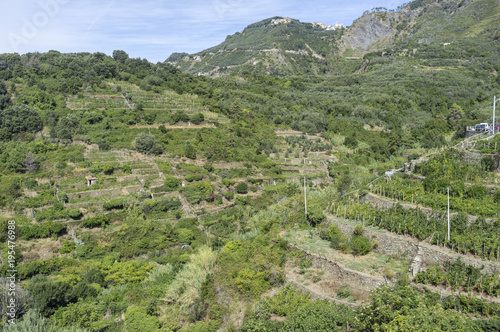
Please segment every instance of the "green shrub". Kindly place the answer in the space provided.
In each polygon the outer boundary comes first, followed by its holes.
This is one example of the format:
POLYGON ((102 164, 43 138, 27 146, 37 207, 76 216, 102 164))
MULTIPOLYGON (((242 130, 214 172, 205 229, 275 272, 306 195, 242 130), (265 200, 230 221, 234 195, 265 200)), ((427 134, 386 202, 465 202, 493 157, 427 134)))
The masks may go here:
POLYGON ((343 299, 348 297, 353 293, 352 289, 351 291, 347 285, 342 285, 339 290, 338 289, 337 295, 339 299, 343 299))
POLYGON ((232 200, 234 197, 235 196, 234 193, 227 191, 224 193, 224 197, 228 200, 232 200))
POLYGON ((307 219, 312 226, 315 226, 319 224, 324 221, 326 217, 325 216, 322 211, 320 206, 316 205, 312 205, 308 210, 307 217, 307 219))
POLYGON ((132 305, 127 310, 125 314, 125 320, 128 331, 133 332, 156 332, 159 327, 159 322, 157 316, 151 316, 147 315, 144 307, 132 305))
POLYGON ((247 194, 248 192, 248 185, 244 182, 240 182, 236 187, 236 189, 237 193, 242 194, 247 194))
POLYGON ((371 245, 370 239, 364 236, 360 236, 354 235, 351 239, 351 250, 354 256, 355 255, 365 255, 371 251, 372 247, 372 243, 371 245))
POLYGON ((201 181, 203 179, 204 175, 202 174, 188 174, 187 176, 186 174, 185 180, 189 182, 196 181, 201 181))
POLYGON ((188 158, 192 159, 196 159, 196 148, 188 142, 186 144, 184 155, 188 158))
POLYGON ((179 185, 179 181, 176 177, 170 176, 166 176, 164 182, 164 189, 167 191, 174 191, 178 189, 179 185))
POLYGON ((74 220, 79 219, 83 216, 83 213, 78 209, 72 209, 68 210, 68 216, 74 220))
POLYGON ((106 164, 105 166, 104 164, 103 170, 104 174, 109 175, 113 174, 114 170, 114 166, 111 164, 106 164))
POLYGON ((187 185, 186 187, 181 188, 181 190, 184 194, 190 203, 195 204, 200 202, 200 201, 209 199, 211 193, 213 195, 213 187, 211 183, 207 181, 202 181, 204 182, 199 182, 187 185))
POLYGON ((214 171, 214 167, 211 163, 207 162, 203 165, 203 168, 209 172, 213 172, 214 171))
POLYGON ((130 165, 126 165, 126 164, 122 166, 121 167, 122 171, 127 174, 131 174, 132 170, 130 165))
POLYGON ((113 199, 113 200, 106 202, 103 203, 103 207, 105 210, 122 209, 125 207, 125 203, 123 199, 113 199))
POLYGON ((364 230, 362 225, 357 225, 354 230, 353 233, 354 236, 362 236, 364 234, 364 230))
POLYGON ((323 233, 322 237, 330 241, 331 242, 331 246, 336 249, 341 249, 341 247, 344 247, 347 242, 347 238, 343 236, 341 232, 336 224, 332 225, 331 225, 327 231, 323 233))
POLYGON ((76 244, 72 241, 64 240, 62 244, 62 246, 59 250, 60 254, 69 253, 72 251, 76 248, 76 244))
POLYGON ((205 119, 204 120, 204 115, 200 112, 199 112, 191 117, 191 122, 195 124, 199 124, 203 122, 205 119))
POLYGON ((179 242, 185 244, 190 244, 191 242, 194 238, 194 233, 192 230, 184 228, 181 228, 176 230, 178 237, 179 242))
POLYGON ((61 236, 65 234, 67 230, 67 226, 63 223, 55 222, 49 221, 51 222, 47 222, 40 224, 29 224, 21 226, 21 233, 23 239, 28 240, 38 238, 46 238, 54 236, 61 236))
POLYGON ((104 214, 100 214, 93 217, 82 220, 81 225, 83 227, 89 228, 100 227, 105 227, 105 225, 109 224, 110 220, 109 216, 104 214))

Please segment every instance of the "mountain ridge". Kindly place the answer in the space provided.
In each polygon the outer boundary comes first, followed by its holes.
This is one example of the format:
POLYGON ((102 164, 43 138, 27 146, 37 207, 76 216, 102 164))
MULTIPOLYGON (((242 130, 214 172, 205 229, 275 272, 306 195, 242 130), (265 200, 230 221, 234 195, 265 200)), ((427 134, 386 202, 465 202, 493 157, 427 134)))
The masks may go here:
POLYGON ((166 61, 187 73, 217 77, 233 73, 254 71, 266 74, 285 75, 303 73, 323 74, 332 72, 332 64, 338 62, 340 58, 362 57, 367 53, 396 48, 416 49, 420 44, 449 43, 456 39, 497 39, 500 35, 496 26, 500 27, 500 2, 483 0, 415 0, 396 11, 377 8, 370 12, 366 12, 348 27, 338 24, 332 27, 322 23, 305 23, 292 18, 276 16, 249 25, 241 32, 228 36, 223 43, 194 54, 180 53, 173 53, 166 61))

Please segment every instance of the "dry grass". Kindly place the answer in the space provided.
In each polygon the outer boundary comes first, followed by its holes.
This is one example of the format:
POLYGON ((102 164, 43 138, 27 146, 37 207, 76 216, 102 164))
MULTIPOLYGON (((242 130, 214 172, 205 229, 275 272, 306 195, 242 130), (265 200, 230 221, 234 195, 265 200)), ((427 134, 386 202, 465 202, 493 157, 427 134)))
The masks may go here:
POLYGON ((164 300, 168 303, 175 303, 181 312, 186 312, 188 308, 192 306, 195 300, 198 296, 201 285, 205 279, 207 274, 211 272, 214 267, 216 258, 216 254, 210 247, 202 247, 197 253, 190 256, 190 262, 186 264, 183 270, 179 272, 165 294, 164 300))

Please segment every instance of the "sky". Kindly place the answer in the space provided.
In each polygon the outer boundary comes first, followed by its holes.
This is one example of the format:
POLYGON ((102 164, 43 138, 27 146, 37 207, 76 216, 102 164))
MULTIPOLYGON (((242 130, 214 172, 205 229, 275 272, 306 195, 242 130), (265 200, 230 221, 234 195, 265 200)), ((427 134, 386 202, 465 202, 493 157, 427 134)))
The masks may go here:
POLYGON ((0 53, 12 53, 43 52, 54 50, 66 53, 75 52, 101 52, 111 55, 114 50, 123 50, 134 58, 145 58, 152 62, 165 61, 172 52, 195 53, 219 44, 225 40, 226 36, 242 30, 248 25, 270 17, 278 16, 289 17, 305 22, 318 22, 333 25, 337 22, 348 26, 365 11, 377 7, 393 9, 409 0, 276 0, 142 0, 24 0, 20 1, 0 0, 0 53))

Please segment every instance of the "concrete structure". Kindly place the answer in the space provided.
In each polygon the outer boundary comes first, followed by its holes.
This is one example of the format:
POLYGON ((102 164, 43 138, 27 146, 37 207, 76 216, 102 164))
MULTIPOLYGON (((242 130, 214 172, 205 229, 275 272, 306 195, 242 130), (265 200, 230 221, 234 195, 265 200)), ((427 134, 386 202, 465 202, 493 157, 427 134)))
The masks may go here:
POLYGON ((87 184, 87 186, 90 186, 97 183, 99 179, 94 176, 86 176, 87 184))

